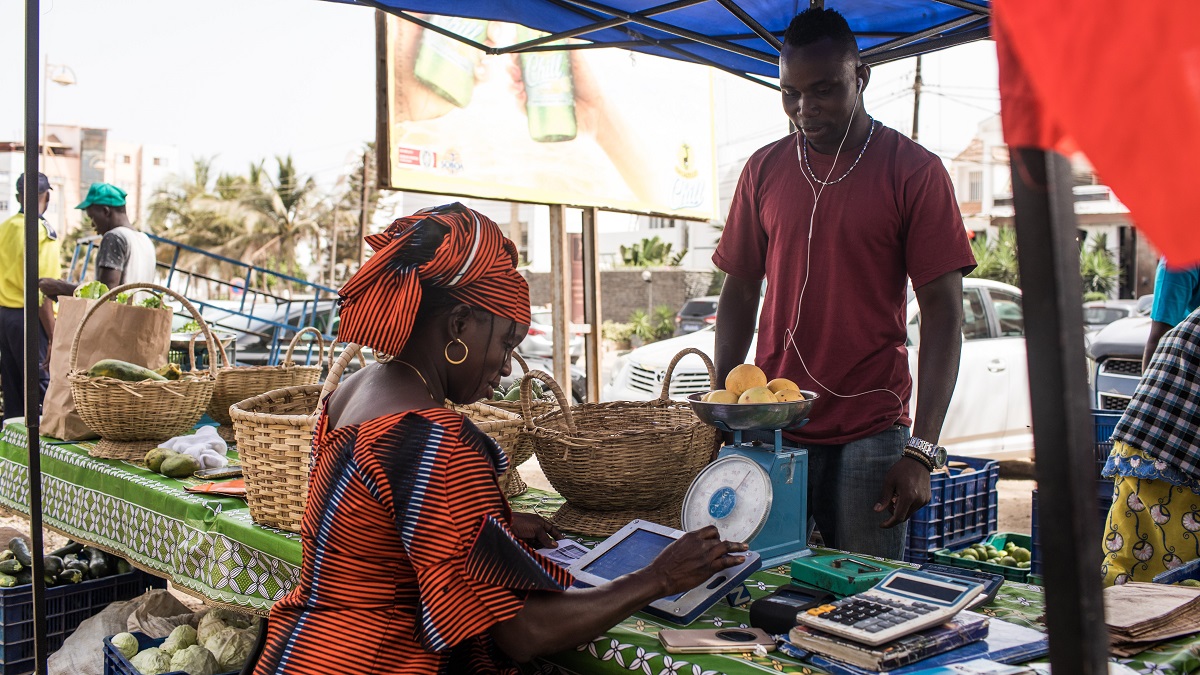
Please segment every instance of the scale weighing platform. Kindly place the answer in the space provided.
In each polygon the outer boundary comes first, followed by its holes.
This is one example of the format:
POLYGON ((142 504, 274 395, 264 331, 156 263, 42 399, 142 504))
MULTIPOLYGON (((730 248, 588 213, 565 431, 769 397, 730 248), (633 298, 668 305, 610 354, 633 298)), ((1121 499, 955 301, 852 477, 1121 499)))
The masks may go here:
POLYGON ((722 447, 717 458, 697 475, 685 495, 681 516, 683 529, 691 531, 715 524, 724 540, 743 542, 760 555, 764 568, 785 565, 797 558, 812 555, 808 545, 808 451, 784 445, 782 431, 798 429, 805 424, 817 393, 804 391, 804 401, 755 404, 721 404, 702 402, 698 393, 688 397, 698 418, 722 431, 733 432, 733 443, 722 447), (773 443, 743 440, 743 432, 773 432, 773 443))

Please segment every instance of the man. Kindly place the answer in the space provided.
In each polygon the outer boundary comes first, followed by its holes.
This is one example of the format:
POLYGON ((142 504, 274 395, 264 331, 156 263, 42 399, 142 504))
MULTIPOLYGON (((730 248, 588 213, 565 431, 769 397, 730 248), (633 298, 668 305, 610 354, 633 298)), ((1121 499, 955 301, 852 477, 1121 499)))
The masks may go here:
MULTIPOLYGON (((110 288, 129 283, 147 283, 155 281, 156 254, 153 244, 147 235, 133 228, 126 212, 126 192, 118 187, 104 183, 92 183, 85 200, 75 208, 84 210, 91 220, 95 231, 102 236, 96 262, 96 279, 110 288)), ((70 296, 78 285, 54 278, 39 279, 39 289, 47 296, 55 299, 63 295, 70 296)))
POLYGON ((1104 531, 1102 571, 1105 585, 1122 584, 1131 581, 1151 581, 1158 574, 1200 557, 1196 545, 1197 515, 1200 510, 1200 396, 1200 308, 1169 329, 1161 339, 1131 401, 1112 433, 1113 448, 1102 475, 1114 479, 1114 496, 1104 531))
POLYGON ((789 25, 779 63, 784 112, 800 131, 755 152, 742 173, 714 261, 727 275, 717 310, 716 370, 720 380, 745 358, 753 333, 762 280, 767 280, 755 362, 771 377, 785 377, 820 395, 808 425, 787 437, 810 450, 809 509, 828 546, 898 559, 902 555, 906 520, 930 499, 930 472, 944 462, 945 450, 936 446, 956 379, 961 345, 962 276, 975 266, 948 175, 939 158, 865 114, 860 96, 870 81, 870 67, 861 63, 856 40, 844 18, 834 10, 808 9, 789 25), (911 383, 906 350, 906 278, 911 278, 922 313, 917 418, 909 441, 911 383))
MULTIPOLYGON (((25 406, 24 385, 25 334, 24 321, 24 263, 25 245, 24 174, 17 179, 16 192, 21 208, 18 214, 0 224, 0 389, 3 395, 4 418, 24 415, 25 406)), ((37 181, 39 223, 38 242, 38 276, 45 278, 57 278, 61 271, 60 253, 61 246, 53 227, 42 217, 49 205, 51 186, 48 178, 39 172, 37 181)), ((39 359, 40 380, 39 407, 49 384, 48 352, 54 325, 53 307, 48 297, 39 305, 38 314, 40 324, 39 359)))
POLYGON ((1164 258, 1158 262, 1151 315, 1152 323, 1143 356, 1143 372, 1147 370, 1160 340, 1169 330, 1178 324, 1200 305, 1200 265, 1187 268, 1172 268, 1164 258))

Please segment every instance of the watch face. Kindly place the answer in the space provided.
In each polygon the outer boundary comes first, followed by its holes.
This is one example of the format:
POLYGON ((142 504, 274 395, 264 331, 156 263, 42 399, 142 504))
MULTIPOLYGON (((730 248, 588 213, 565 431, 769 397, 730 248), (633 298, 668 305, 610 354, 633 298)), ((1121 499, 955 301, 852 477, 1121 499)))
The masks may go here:
POLYGON ((947 451, 944 447, 938 446, 934 448, 933 459, 936 468, 940 468, 946 465, 948 455, 947 451))

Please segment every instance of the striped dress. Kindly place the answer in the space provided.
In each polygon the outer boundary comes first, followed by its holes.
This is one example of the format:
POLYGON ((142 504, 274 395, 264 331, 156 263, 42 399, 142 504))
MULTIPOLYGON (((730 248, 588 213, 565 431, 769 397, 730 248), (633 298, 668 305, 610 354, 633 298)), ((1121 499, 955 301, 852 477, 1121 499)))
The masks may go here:
POLYGON ((464 417, 445 408, 401 413, 327 431, 323 417, 317 432, 317 451, 302 528, 303 563, 299 585, 272 607, 265 645, 254 675, 363 674, 517 673, 514 665, 491 641, 488 630, 518 613, 530 591, 562 591, 573 583, 570 575, 517 540, 509 527, 512 515, 495 479, 508 467, 505 455, 495 443, 464 417))

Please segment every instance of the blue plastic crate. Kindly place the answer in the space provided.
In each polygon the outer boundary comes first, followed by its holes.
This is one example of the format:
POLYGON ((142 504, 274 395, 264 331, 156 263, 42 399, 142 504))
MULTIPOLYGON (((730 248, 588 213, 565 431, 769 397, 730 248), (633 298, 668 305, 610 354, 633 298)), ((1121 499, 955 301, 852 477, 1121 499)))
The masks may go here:
MULTIPOLYGON (((150 588, 166 588, 166 581, 138 570, 127 573, 46 589, 46 604, 48 648, 52 652, 58 649, 83 621, 100 612, 112 602, 131 599, 140 595, 150 588)), ((32 585, 7 588, 0 588, 0 675, 23 675, 34 672, 34 639, 32 585)))
MULTIPOLYGON (((1112 479, 1098 478, 1096 499, 1098 518, 1098 526, 1103 530, 1106 525, 1108 515, 1113 498, 1114 485, 1112 479)), ((1038 492, 1035 488, 1032 495, 1031 531, 1033 543, 1031 569, 1033 573, 1041 575, 1042 569, 1040 564, 1039 525, 1038 492)))
MULTIPOLYGON (((111 642, 111 635, 103 639, 104 675, 140 675, 139 671, 116 648, 111 642)), ((140 651, 153 647, 159 647, 167 638, 151 638, 140 632, 131 633, 138 641, 140 651)), ((188 675, 182 671, 173 671, 163 675, 188 675)), ((221 675, 237 675, 237 671, 232 671, 221 675)))
POLYGON ((1092 410, 1095 432, 1095 456, 1098 461, 1106 460, 1112 449, 1111 437, 1117 424, 1124 412, 1116 411, 1092 410))
POLYGON ((1187 562, 1178 567, 1160 573, 1154 577, 1153 582, 1163 584, 1175 584, 1188 579, 1200 580, 1200 559, 1187 562))
POLYGON ((947 548, 953 548, 981 541, 996 530, 998 525, 998 492, 999 464, 994 460, 953 456, 948 461, 965 463, 973 472, 950 475, 936 474, 931 477, 931 501, 910 519, 904 558, 907 562, 924 563, 930 560, 934 551, 947 548))

